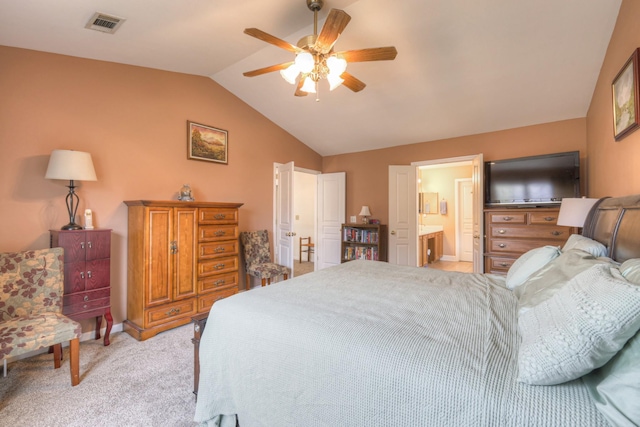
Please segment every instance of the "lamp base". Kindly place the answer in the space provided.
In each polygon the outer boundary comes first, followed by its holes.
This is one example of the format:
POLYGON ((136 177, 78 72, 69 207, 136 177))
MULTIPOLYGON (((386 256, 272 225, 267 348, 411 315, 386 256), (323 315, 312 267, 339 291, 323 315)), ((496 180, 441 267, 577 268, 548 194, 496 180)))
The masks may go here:
POLYGON ((65 230, 79 230, 84 228, 80 225, 75 223, 70 223, 66 225, 65 225, 60 229, 65 230))

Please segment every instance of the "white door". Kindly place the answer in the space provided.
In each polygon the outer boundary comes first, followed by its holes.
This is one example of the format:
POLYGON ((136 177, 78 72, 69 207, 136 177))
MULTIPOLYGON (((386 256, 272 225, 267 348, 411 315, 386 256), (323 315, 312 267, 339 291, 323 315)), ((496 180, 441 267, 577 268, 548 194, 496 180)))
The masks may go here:
POLYGON ((473 238, 473 184, 471 179, 457 180, 458 191, 457 189, 458 197, 456 207, 458 210, 458 216, 459 250, 458 252, 460 261, 473 262, 474 239, 473 238))
POLYGON ((389 234, 388 259, 389 263, 400 265, 418 266, 417 242, 418 238, 417 227, 418 197, 416 175, 416 166, 392 166, 389 169, 389 234))
POLYGON ((290 277, 293 277, 293 268, 294 226, 294 215, 293 210, 294 193, 293 189, 294 181, 294 162, 278 166, 277 179, 276 213, 275 254, 275 263, 286 266, 290 269, 290 277))
POLYGON ((472 161, 473 173, 472 172, 473 191, 473 211, 476 215, 473 215, 473 271, 476 273, 482 273, 484 270, 483 256, 484 244, 484 234, 483 208, 484 199, 483 195, 484 183, 484 169, 483 154, 477 154, 472 161))
POLYGON ((317 176, 317 241, 315 249, 316 255, 315 269, 318 270, 328 267, 340 264, 341 254, 341 226, 346 220, 346 172, 339 172, 337 173, 322 174, 317 176))

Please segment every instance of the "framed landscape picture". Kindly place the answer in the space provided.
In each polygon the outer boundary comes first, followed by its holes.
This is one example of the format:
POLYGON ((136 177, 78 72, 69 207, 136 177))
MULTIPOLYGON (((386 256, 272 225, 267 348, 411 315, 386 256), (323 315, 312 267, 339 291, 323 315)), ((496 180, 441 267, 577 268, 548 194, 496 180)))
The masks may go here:
POLYGON ((228 135, 227 131, 194 122, 188 121, 188 159, 207 161, 226 164, 228 163, 228 135))
POLYGON ((638 70, 639 50, 637 48, 619 72, 614 79, 612 84, 613 106, 614 130, 614 137, 616 141, 621 139, 639 127, 639 107, 638 103, 639 99, 638 70))

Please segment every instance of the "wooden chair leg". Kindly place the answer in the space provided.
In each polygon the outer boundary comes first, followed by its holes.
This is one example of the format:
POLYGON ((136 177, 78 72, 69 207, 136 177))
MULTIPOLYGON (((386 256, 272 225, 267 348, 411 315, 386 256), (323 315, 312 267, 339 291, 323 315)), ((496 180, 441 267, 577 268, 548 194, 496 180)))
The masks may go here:
POLYGON ((267 279, 263 278, 261 280, 261 285, 263 288, 266 284, 266 280, 267 279))
POLYGON ((246 290, 249 290, 250 288, 250 275, 247 273, 246 272, 245 285, 246 290))
POLYGON ((61 364, 61 355, 62 353, 61 344, 59 343, 52 346, 53 348, 54 365, 54 369, 56 369, 60 368, 61 364))
POLYGON ((79 338, 74 339, 70 340, 70 362, 71 382, 72 386, 78 385, 80 381, 79 374, 79 338))
POLYGON ((288 279, 288 274, 285 273, 283 276, 283 279, 286 280, 288 279))

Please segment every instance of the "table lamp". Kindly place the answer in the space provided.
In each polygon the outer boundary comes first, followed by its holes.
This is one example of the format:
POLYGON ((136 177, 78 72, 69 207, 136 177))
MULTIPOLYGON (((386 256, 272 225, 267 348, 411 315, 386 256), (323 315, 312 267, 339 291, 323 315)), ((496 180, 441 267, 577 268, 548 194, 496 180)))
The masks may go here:
POLYGON ((368 223, 368 217, 372 215, 368 206, 364 205, 365 206, 362 206, 360 213, 358 214, 363 217, 363 223, 366 224, 368 223))
POLYGON ((71 150, 53 150, 50 157, 48 166, 45 177, 47 179, 69 180, 68 188, 69 192, 66 197, 66 201, 69 217, 69 223, 61 228, 63 230, 73 230, 82 229, 82 226, 76 223, 76 215, 79 203, 79 198, 75 191, 76 186, 74 181, 78 180, 85 181, 95 181, 97 180, 90 153, 71 150))

